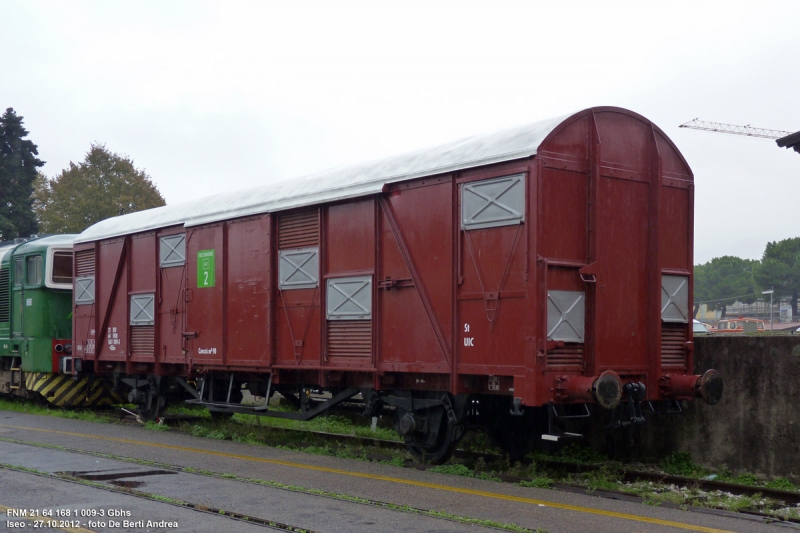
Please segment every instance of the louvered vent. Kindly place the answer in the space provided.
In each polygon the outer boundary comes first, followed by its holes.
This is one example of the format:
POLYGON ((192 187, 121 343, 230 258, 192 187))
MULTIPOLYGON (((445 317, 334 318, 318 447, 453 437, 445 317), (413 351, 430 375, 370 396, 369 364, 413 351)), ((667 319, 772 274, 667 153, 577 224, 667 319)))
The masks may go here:
POLYGON ((327 331, 328 357, 348 357, 367 358, 371 357, 372 351, 372 322, 368 320, 336 320, 338 321, 327 321, 327 331))
POLYGON ((131 326, 131 356, 154 356, 154 325, 148 325, 146 326, 131 326))
POLYGON ((661 343, 661 364, 662 368, 686 368, 687 364, 687 352, 685 344, 687 340, 686 336, 687 332, 687 325, 680 323, 672 323, 662 322, 661 343))
POLYGON ((565 343, 565 345, 553 349, 547 352, 546 359, 546 365, 549 367, 561 367, 565 366, 582 367, 584 362, 584 355, 583 344, 575 343, 565 343))
POLYGON ((279 249, 301 248, 315 246, 319 244, 319 209, 312 209, 284 214, 279 216, 278 231, 279 235, 278 242, 279 249))
POLYGON ((93 249, 81 251, 75 253, 75 277, 92 276, 95 274, 95 253, 93 249))
POLYGON ((9 268, 4 268, 0 270, 0 322, 10 322, 10 297, 9 274, 9 268))

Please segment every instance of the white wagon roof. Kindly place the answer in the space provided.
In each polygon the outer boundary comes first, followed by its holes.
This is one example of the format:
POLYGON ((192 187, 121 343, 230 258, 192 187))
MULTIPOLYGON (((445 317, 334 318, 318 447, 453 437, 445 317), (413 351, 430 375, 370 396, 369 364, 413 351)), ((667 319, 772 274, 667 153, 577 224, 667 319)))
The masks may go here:
POLYGON ((75 243, 92 241, 177 225, 194 226, 233 218, 277 211, 379 193, 386 184, 532 156, 549 133, 570 115, 470 137, 438 146, 356 165, 337 168, 256 188, 219 194, 214 196, 133 213, 104 220, 88 228, 76 238, 75 243))

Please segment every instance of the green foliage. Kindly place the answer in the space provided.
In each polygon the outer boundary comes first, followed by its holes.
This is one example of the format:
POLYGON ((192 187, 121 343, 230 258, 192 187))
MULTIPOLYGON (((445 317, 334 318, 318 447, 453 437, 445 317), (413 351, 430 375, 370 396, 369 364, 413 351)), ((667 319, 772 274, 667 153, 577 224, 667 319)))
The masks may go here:
POLYGON ((51 416, 62 418, 83 420, 97 422, 104 422, 112 420, 99 411, 70 408, 62 408, 51 406, 41 406, 32 403, 14 399, 6 399, 0 398, 0 410, 19 412, 29 414, 51 416))
POLYGON ((778 477, 766 483, 766 487, 770 489, 777 490, 793 491, 797 491, 798 489, 792 482, 785 478, 781 477, 778 477))
POLYGON ((394 466, 403 467, 405 466, 405 462, 404 458, 400 456, 396 456, 390 460, 384 460, 380 463, 385 464, 394 466))
POLYGON ((469 469, 469 468, 462 464, 446 464, 433 467, 428 469, 428 471, 446 474, 462 476, 469 477, 473 477, 474 475, 473 471, 469 469))
POLYGON ((38 152, 37 146, 31 141, 24 139, 29 133, 23 126, 23 117, 16 114, 13 108, 8 108, 0 118, 0 240, 6 240, 21 236, 25 237, 38 232, 37 223, 32 206, 32 194, 39 167, 45 163, 37 158, 38 152))
POLYGON ((143 428, 148 430, 157 431, 169 431, 170 429, 168 425, 160 424, 154 421, 149 421, 144 424, 143 428))
POLYGON ((57 176, 49 180, 42 175, 37 181, 34 196, 34 207, 43 231, 49 233, 78 233, 97 222, 112 217, 165 205, 165 201, 146 173, 135 168, 131 158, 108 151, 104 145, 93 144, 84 161, 77 164, 72 163, 57 176))
POLYGON ((673 452, 665 458, 661 465, 664 471, 669 474, 690 477, 707 473, 705 469, 693 463, 690 453, 684 452, 673 452))
POLYGON ((467 477, 472 477, 478 479, 493 481, 501 481, 499 478, 487 472, 476 472, 462 464, 446 464, 429 468, 427 471, 467 477))
POLYGON ((752 303, 757 299, 756 293, 756 282, 754 276, 754 271, 759 265, 759 261, 738 258, 733 256, 725 256, 712 259, 708 263, 694 266, 694 302, 706 302, 710 310, 722 309, 724 314, 725 306, 732 304, 734 300, 714 301, 735 296, 749 295, 737 299, 744 303, 752 303))
POLYGON ((545 488, 550 488, 554 485, 554 480, 545 476, 537 477, 530 480, 524 480, 519 482, 520 485, 524 487, 545 488))
POLYGON ((565 446, 559 450, 552 456, 559 460, 568 462, 587 463, 599 463, 607 461, 608 457, 584 444, 574 443, 565 446))
POLYGON ((596 490, 603 490, 614 491, 619 490, 620 487, 621 473, 605 467, 600 468, 589 472, 585 474, 588 491, 593 492, 596 490))
MULTIPOLYGON (((390 427, 380 427, 386 421, 382 418, 375 432, 371 431, 371 427, 363 423, 359 424, 346 416, 338 415, 321 416, 308 421, 302 421, 243 414, 235 414, 232 420, 247 424, 268 427, 292 429, 320 432, 386 440, 399 441, 401 437, 390 427)), ((270 406, 270 410, 285 410, 270 406)), ((363 421, 363 417, 358 417, 363 421)))
POLYGON ((797 316, 798 304, 798 292, 800 288, 800 237, 767 243, 760 265, 755 271, 755 280, 763 287, 768 288, 772 287, 777 290, 789 292, 792 294, 792 300, 793 316, 797 316))
POLYGON ((743 485, 754 486, 758 485, 759 480, 755 475, 748 473, 744 473, 739 475, 728 480, 731 483, 739 484, 743 485))

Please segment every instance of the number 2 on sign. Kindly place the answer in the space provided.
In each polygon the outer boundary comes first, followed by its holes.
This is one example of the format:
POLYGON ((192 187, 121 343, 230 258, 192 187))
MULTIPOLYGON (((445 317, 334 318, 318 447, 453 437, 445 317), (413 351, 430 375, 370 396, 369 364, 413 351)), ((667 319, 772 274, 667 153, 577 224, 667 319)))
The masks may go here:
POLYGON ((204 276, 204 285, 208 285, 208 279, 209 275, 208 271, 204 271, 206 272, 203 272, 204 276))

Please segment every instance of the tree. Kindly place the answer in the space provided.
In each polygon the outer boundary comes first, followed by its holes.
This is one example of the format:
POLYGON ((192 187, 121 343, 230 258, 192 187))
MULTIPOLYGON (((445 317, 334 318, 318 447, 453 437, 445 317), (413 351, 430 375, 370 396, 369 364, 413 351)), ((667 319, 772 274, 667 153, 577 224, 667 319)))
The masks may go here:
POLYGON ((129 157, 110 152, 104 145, 93 144, 84 161, 77 164, 72 163, 52 180, 42 176, 37 182, 34 197, 34 205, 43 231, 50 233, 78 233, 95 223, 107 218, 165 205, 165 201, 147 174, 142 170, 137 170, 129 157))
POLYGON ((722 309, 721 317, 726 318, 726 306, 735 302, 732 297, 744 303, 751 303, 757 299, 754 275, 754 270, 758 265, 758 261, 738 258, 734 256, 725 256, 712 259, 707 263, 695 266, 694 273, 694 315, 696 317, 701 303, 707 303, 708 309, 713 310, 722 309))
POLYGON ((7 109, 0 119, 0 241, 38 233, 37 221, 32 208, 31 196, 39 168, 45 163, 37 158, 38 148, 32 141, 24 139, 29 133, 23 126, 23 117, 16 114, 12 107, 7 109))
POLYGON ((765 249, 760 266, 755 273, 755 279, 763 287, 792 293, 791 303, 794 317, 798 317, 798 292, 800 288, 800 237, 774 242, 768 242, 765 249))

